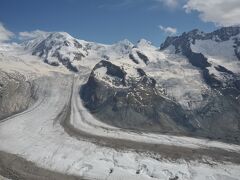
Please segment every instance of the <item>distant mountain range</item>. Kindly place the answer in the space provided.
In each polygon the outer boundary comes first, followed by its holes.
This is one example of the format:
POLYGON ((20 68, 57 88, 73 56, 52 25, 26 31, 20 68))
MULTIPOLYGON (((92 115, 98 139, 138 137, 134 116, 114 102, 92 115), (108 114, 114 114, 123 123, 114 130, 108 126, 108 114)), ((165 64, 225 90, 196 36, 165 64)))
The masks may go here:
POLYGON ((63 66, 76 73, 81 71, 82 67, 91 69, 91 73, 87 82, 81 89, 80 94, 85 103, 85 105, 98 119, 102 121, 118 127, 134 130, 149 131, 159 133, 170 133, 204 137, 222 140, 235 143, 240 143, 240 27, 225 27, 210 33, 205 33, 198 30, 194 30, 176 37, 168 37, 160 47, 153 46, 149 41, 142 39, 137 44, 133 44, 127 40, 124 40, 112 45, 107 45, 76 39, 64 32, 58 32, 50 33, 22 43, 21 46, 25 51, 41 58, 44 62, 54 66, 63 66))

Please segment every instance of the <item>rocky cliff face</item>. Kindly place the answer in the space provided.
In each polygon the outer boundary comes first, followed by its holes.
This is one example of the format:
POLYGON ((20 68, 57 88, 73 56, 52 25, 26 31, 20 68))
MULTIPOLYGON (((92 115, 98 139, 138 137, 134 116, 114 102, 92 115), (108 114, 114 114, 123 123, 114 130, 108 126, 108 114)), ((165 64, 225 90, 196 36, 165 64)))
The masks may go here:
POLYGON ((188 60, 191 64, 199 69, 206 84, 214 90, 218 91, 224 96, 232 96, 236 99, 238 99, 240 92, 239 86, 240 74, 240 67, 239 50, 240 46, 239 42, 240 38, 240 27, 225 27, 227 28, 222 28, 211 33, 204 33, 197 30, 194 30, 188 33, 184 33, 180 36, 167 38, 167 40, 161 45, 161 49, 165 49, 171 46, 175 46, 175 54, 181 54, 187 57, 188 60))
POLYGON ((25 77, 22 75, 18 73, 8 73, 1 71, 0 72, 0 121, 5 118, 12 115, 20 112, 26 109, 34 102, 36 98, 35 93, 36 87, 35 87, 33 82, 26 81, 25 77))
MULTIPOLYGON (((228 86, 233 86, 231 87, 238 91, 239 71, 233 72, 231 71, 232 67, 224 67, 224 64, 220 63, 216 64, 212 61, 211 63, 211 55, 209 58, 209 52, 213 52, 212 56, 218 59, 222 59, 226 62, 227 61, 233 61, 239 60, 239 53, 240 43, 239 45, 240 37, 240 27, 225 27, 210 33, 205 33, 198 30, 194 30, 187 33, 183 33, 181 36, 173 37, 168 37, 165 42, 161 46, 162 51, 170 46, 175 46, 175 54, 180 53, 187 57, 190 63, 201 70, 205 81, 209 86, 221 88, 225 85, 222 83, 228 83, 228 86), (206 51, 202 51, 209 41, 212 43, 212 49, 206 49, 206 51), (221 53, 227 55, 232 54, 227 57, 222 56, 217 56, 217 52, 219 52, 222 51, 221 53), (220 73, 220 76, 224 76, 228 80, 224 81, 218 77, 217 73, 220 73), (214 68, 215 73, 211 73, 211 68, 214 68), (215 46, 214 47, 214 43, 221 46, 219 48, 215 46), (201 43, 200 47, 198 46, 199 42, 201 43), (226 82, 230 80, 232 82, 226 82)), ((239 69, 239 62, 237 61, 237 65, 239 69)))
POLYGON ((188 122, 183 110, 180 105, 162 96, 162 92, 156 88, 156 81, 152 78, 146 75, 146 73, 141 68, 133 68, 129 70, 136 71, 134 75, 129 76, 128 72, 122 68, 107 61, 102 61, 94 67, 87 83, 82 88, 80 94, 85 103, 86 107, 92 111, 97 117, 106 122, 118 127, 137 130, 142 130, 164 132, 172 131, 173 132, 185 131, 185 129, 191 129, 192 127, 188 122))

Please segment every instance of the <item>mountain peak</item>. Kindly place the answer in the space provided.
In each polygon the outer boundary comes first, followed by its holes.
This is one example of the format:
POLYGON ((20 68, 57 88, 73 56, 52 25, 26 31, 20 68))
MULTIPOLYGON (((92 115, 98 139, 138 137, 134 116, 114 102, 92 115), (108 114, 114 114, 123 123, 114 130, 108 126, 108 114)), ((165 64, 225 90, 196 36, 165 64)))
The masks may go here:
POLYGON ((140 47, 147 47, 152 45, 153 44, 149 41, 145 39, 140 39, 137 43, 137 45, 135 46, 140 47))
POLYGON ((51 34, 47 37, 52 38, 59 38, 70 39, 74 39, 71 35, 66 32, 51 32, 53 33, 49 33, 51 34))
POLYGON ((239 34, 240 34, 240 26, 232 26, 228 27, 223 27, 210 33, 209 34, 213 36, 218 36, 220 40, 224 41, 229 40, 230 37, 235 36, 239 34))
POLYGON ((53 32, 49 34, 45 40, 53 43, 53 42, 57 43, 55 42, 61 42, 65 41, 66 43, 66 41, 71 42, 75 40, 75 38, 71 36, 71 35, 66 32, 53 32))
POLYGON ((117 43, 112 45, 114 51, 119 53, 122 54, 128 54, 134 45, 129 41, 129 40, 126 39, 122 40, 118 42, 117 43))
POLYGON ((187 44, 187 42, 193 42, 196 40, 211 40, 219 42, 224 41, 226 41, 239 34, 240 34, 240 26, 231 26, 229 27, 223 27, 212 32, 208 33, 206 33, 197 29, 194 29, 188 32, 184 32, 182 35, 178 36, 173 36, 167 37, 164 43, 162 44, 161 45, 161 49, 164 49, 170 46, 170 45, 179 46, 179 44, 187 44))
POLYGON ((134 46, 132 45, 134 44, 127 39, 124 39, 119 41, 115 44, 118 44, 130 46, 134 46))
POLYGON ((196 35, 200 36, 204 36, 206 34, 204 32, 198 29, 194 29, 186 33, 181 34, 184 35, 186 35, 191 37, 192 36, 198 36, 196 35))

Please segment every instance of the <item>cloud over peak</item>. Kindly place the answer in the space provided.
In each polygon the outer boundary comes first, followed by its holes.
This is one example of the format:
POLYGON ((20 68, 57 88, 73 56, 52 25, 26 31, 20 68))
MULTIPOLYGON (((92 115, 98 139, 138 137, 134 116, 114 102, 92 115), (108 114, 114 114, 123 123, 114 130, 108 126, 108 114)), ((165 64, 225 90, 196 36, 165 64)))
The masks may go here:
POLYGON ((205 22, 212 22, 216 24, 218 26, 223 26, 240 25, 240 0, 210 0, 206 1, 200 0, 188 0, 188 2, 183 6, 187 13, 188 13, 192 11, 197 11, 200 13, 199 17, 205 22))
POLYGON ((0 22, 0 43, 3 42, 9 41, 14 35, 15 34, 5 28, 3 24, 0 22))
POLYGON ((159 25, 160 30, 161 30, 167 34, 170 35, 175 35, 177 33, 177 29, 172 27, 165 27, 161 25, 159 25))
POLYGON ((19 37, 17 37, 21 40, 28 40, 33 39, 39 37, 45 37, 49 35, 49 32, 47 32, 39 30, 34 30, 36 31, 29 31, 19 32, 19 37))
POLYGON ((169 8, 174 9, 178 6, 180 2, 178 1, 180 0, 155 0, 162 3, 169 8))

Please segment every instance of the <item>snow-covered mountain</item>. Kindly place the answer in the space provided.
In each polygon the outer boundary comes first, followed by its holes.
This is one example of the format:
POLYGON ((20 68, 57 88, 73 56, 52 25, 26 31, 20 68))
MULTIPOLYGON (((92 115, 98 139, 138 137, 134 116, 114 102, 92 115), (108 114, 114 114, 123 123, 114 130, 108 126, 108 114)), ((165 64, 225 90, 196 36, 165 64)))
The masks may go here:
POLYGON ((128 55, 132 48, 133 44, 127 40, 124 40, 112 45, 107 45, 91 42, 87 42, 83 40, 79 40, 74 38, 65 32, 51 32, 53 33, 48 33, 44 36, 40 36, 36 38, 29 41, 24 42, 20 45, 24 48, 23 49, 29 52, 33 55, 41 57, 43 61, 51 65, 57 66, 62 65, 66 66, 69 69, 75 72, 79 71, 78 70, 78 66, 84 66, 92 68, 96 63, 103 59, 108 60, 111 58, 115 59, 119 59, 124 58, 128 55))
POLYGON ((64 32, 56 32, 54 33, 48 33, 47 36, 41 36, 37 38, 23 43, 22 46, 23 46, 25 50, 29 51, 34 55, 41 57, 44 61, 45 62, 51 65, 57 66, 61 63, 62 64, 71 70, 77 72, 77 71, 76 67, 72 64, 74 61, 78 61, 80 60, 88 54, 87 50, 81 43, 81 42, 72 37, 68 34, 64 32))
POLYGON ((47 178, 54 179, 118 179, 239 179, 240 126, 239 27, 230 27, 218 30, 212 33, 206 33, 196 30, 174 37, 170 37, 159 47, 155 47, 149 41, 142 39, 134 45, 126 39, 112 45, 107 45, 75 39, 68 34, 63 32, 46 33, 20 44, 0 44, 0 51, 0 149, 1 153, 0 174, 10 178, 31 179, 47 178), (24 168, 18 165, 23 164, 24 168))
POLYGON ((95 66, 91 74, 88 82, 83 88, 81 93, 87 107, 100 119, 116 126, 127 128, 161 132, 190 134, 195 135, 239 142, 239 137, 240 133, 239 128, 240 111, 239 107, 240 87, 240 64, 238 52, 239 52, 239 27, 230 27, 228 28, 223 28, 212 33, 205 33, 195 30, 176 37, 170 37, 162 44, 160 49, 153 46, 145 40, 141 40, 138 44, 134 45, 129 54, 128 58, 121 61, 109 61, 111 64, 101 62, 95 66), (146 82, 153 82, 143 84, 142 78, 146 82), (114 70, 116 67, 120 71, 114 70), (122 74, 121 78, 118 73, 122 74))
POLYGON ((198 30, 194 30, 187 33, 183 33, 180 37, 171 37, 167 38, 165 42, 161 45, 161 49, 165 49, 171 46, 175 46, 175 54, 181 54, 187 57, 189 61, 192 65, 201 69, 204 73, 204 78, 207 83, 212 86, 224 86, 223 82, 224 83, 228 83, 229 79, 235 74, 240 74, 240 58, 239 54, 240 44, 240 27, 229 27, 225 28, 222 28, 211 33, 205 33, 198 30))
MULTIPOLYGON (((155 63, 162 65, 166 60, 170 65, 174 58, 187 58, 191 65, 201 70, 205 69, 210 75, 210 79, 214 81, 212 85, 217 85, 218 80, 226 80, 225 73, 239 73, 240 45, 240 27, 228 27, 226 28, 222 28, 211 33, 205 33, 198 30, 194 30, 176 37, 168 37, 159 50, 159 48, 153 46, 149 41, 142 39, 135 45, 127 40, 124 40, 112 45, 107 45, 75 39, 65 32, 59 32, 47 33, 29 41, 27 41, 21 44, 23 48, 34 55, 41 57, 46 63, 57 66, 62 64, 73 71, 78 71, 78 66, 86 66, 92 68, 101 60, 107 60, 141 67, 150 66, 155 63)), ((164 68, 157 67, 161 70, 164 68)))
POLYGON ((225 27, 210 33, 205 33, 198 30, 194 30, 176 37, 168 37, 160 47, 155 47, 149 41, 142 39, 136 44, 124 40, 112 45, 107 45, 91 42, 76 39, 64 32, 56 32, 47 34, 23 43, 21 45, 25 50, 33 55, 40 57, 43 61, 51 65, 58 66, 64 66, 72 71, 76 72, 81 71, 81 67, 86 67, 92 70, 88 81, 82 89, 80 94, 86 105, 100 120, 120 127, 152 131, 174 133, 172 132, 205 136, 238 142, 240 141, 240 112, 240 27, 225 27))

